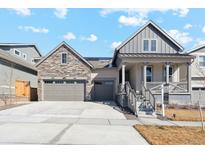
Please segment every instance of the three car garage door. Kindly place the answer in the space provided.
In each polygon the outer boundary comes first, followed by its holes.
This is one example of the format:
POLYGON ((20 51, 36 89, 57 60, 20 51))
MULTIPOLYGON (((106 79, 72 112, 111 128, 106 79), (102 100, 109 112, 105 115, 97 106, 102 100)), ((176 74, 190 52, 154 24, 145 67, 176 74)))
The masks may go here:
POLYGON ((82 101, 84 100, 85 92, 85 81, 83 80, 44 80, 44 84, 43 88, 44 98, 45 101, 82 101))

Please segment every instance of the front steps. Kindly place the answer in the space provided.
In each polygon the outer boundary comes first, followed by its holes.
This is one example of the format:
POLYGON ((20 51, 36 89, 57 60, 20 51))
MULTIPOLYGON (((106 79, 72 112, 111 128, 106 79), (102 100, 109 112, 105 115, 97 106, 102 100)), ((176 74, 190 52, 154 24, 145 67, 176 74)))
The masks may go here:
POLYGON ((138 117, 156 117, 157 116, 155 111, 148 100, 146 100, 142 101, 144 100, 141 101, 137 103, 138 105, 137 110, 138 108, 138 117))

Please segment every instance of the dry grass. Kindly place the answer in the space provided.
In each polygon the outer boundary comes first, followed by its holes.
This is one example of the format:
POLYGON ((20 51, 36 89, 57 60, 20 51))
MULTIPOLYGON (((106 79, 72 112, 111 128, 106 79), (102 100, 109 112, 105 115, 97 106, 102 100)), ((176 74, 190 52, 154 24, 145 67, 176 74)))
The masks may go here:
POLYGON ((205 132, 202 132, 200 127, 188 127, 170 126, 163 126, 145 125, 135 125, 134 128, 138 130, 143 137, 151 144, 156 145, 199 145, 204 145, 205 143, 205 132))
MULTIPOLYGON (((179 121, 198 121, 202 120, 200 118, 200 114, 199 110, 195 109, 166 109, 165 111, 166 117, 167 117, 172 120, 179 121), (175 113, 175 117, 173 116, 175 113)), ((205 120, 205 111, 203 111, 203 116, 205 120)))

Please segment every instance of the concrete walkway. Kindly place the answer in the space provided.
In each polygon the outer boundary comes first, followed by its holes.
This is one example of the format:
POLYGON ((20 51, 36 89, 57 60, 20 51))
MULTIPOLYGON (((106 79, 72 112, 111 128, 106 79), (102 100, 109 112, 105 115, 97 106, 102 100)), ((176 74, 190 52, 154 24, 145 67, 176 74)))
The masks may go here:
POLYGON ((139 122, 137 121, 126 120, 125 116, 117 110, 113 109, 115 106, 115 104, 108 104, 108 105, 91 102, 37 102, 30 104, 26 105, 1 111, 0 112, 0 143, 3 144, 112 144, 148 144, 145 140, 131 125, 139 122))

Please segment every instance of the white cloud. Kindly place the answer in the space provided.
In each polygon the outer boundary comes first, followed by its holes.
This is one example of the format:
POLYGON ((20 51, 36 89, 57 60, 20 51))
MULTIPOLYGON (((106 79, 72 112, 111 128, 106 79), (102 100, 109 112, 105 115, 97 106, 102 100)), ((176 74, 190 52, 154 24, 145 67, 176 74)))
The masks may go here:
POLYGON ((184 27, 184 29, 190 29, 194 26, 191 24, 186 24, 184 27))
POLYGON ((202 27, 202 32, 205 33, 205 26, 202 27))
POLYGON ((200 45, 205 44, 205 40, 201 40, 196 44, 200 45))
POLYGON ((168 33, 169 35, 175 39, 180 43, 184 45, 192 41, 192 39, 190 35, 188 34, 190 33, 185 32, 181 32, 175 29, 171 29, 173 30, 169 30, 168 33))
MULTIPOLYGON (((122 12, 128 15, 121 15, 118 20, 122 25, 131 26, 139 26, 144 24, 148 19, 150 13, 156 12, 165 13, 169 11, 170 11, 175 15, 179 16, 180 17, 184 17, 188 14, 189 10, 190 9, 168 9, 161 8, 157 9, 103 9, 100 11, 100 15, 104 17, 109 14, 118 12, 122 12)), ((163 20, 162 18, 161 20, 163 20)))
POLYGON ((31 10, 27 8, 12 8, 11 10, 16 11, 14 12, 18 15, 25 16, 30 16, 31 14, 31 10))
POLYGON ((170 11, 172 11, 174 15, 178 15, 180 17, 184 17, 188 14, 189 10, 190 9, 185 8, 181 9, 182 8, 177 9, 161 8, 155 9, 149 8, 151 9, 103 9, 100 11, 100 15, 103 16, 105 16, 112 13, 118 12, 122 12, 126 13, 130 16, 136 16, 147 17, 149 13, 155 12, 159 12, 164 13, 170 11))
POLYGON ((59 18, 64 19, 66 17, 67 13, 67 9, 65 8, 56 8, 54 12, 55 16, 59 18))
POLYGON ((119 42, 114 41, 111 45, 111 48, 114 49, 119 46, 122 42, 119 41, 119 42))
POLYGON ((97 41, 98 37, 94 34, 91 34, 87 37, 83 37, 80 39, 85 40, 92 42, 93 42, 97 41))
POLYGON ((194 47, 199 46, 205 44, 205 40, 201 38, 197 38, 196 41, 196 43, 192 46, 194 47))
POLYGON ((174 13, 172 14, 177 15, 180 17, 187 17, 185 16, 189 13, 189 9, 185 8, 181 8, 177 9, 173 9, 174 13))
POLYGON ((76 38, 75 34, 71 32, 69 32, 63 36, 64 39, 70 41, 71 40, 75 40, 76 38))
POLYGON ((120 24, 127 26, 140 26, 146 23, 148 21, 142 18, 135 17, 131 17, 127 16, 128 17, 121 15, 123 16, 120 16, 118 20, 120 24))
POLYGON ((36 28, 32 26, 18 26, 18 29, 22 30, 29 31, 36 33, 47 33, 50 31, 46 28, 36 28))

